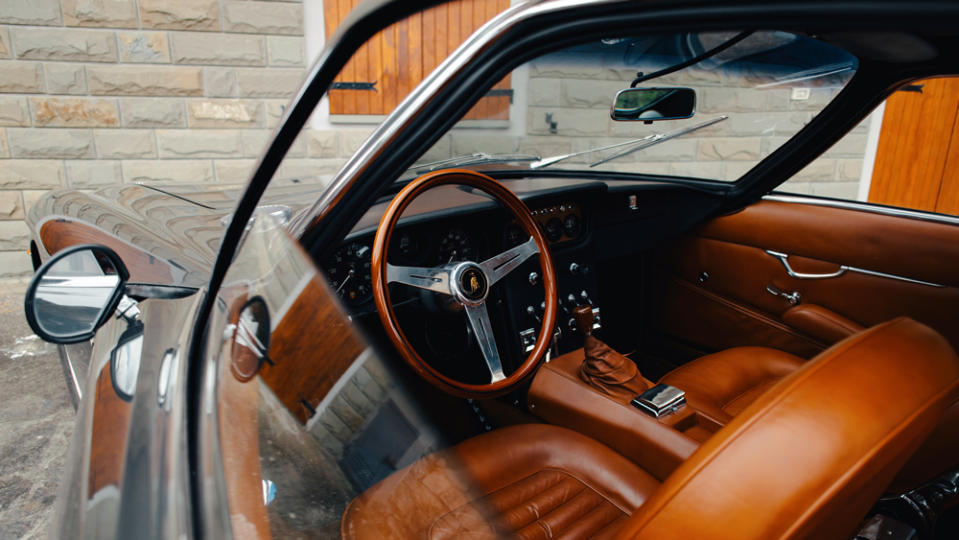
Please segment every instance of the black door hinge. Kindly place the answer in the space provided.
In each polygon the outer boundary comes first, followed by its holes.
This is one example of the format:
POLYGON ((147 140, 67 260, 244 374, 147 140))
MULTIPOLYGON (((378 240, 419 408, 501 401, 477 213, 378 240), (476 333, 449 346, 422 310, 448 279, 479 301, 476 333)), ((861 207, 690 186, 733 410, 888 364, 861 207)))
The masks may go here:
POLYGON ((486 92, 486 97, 509 97, 510 104, 513 104, 513 89, 493 89, 486 92))
POLYGON ((372 82, 334 82, 331 86, 331 90, 363 90, 376 91, 376 81, 372 82))

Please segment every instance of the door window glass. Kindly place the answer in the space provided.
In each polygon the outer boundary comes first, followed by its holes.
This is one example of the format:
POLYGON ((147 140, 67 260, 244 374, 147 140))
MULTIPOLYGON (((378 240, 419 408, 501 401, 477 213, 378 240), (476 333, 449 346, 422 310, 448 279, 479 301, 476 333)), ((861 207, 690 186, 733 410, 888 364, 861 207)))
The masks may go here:
POLYGON ((859 125, 818 158, 779 188, 780 192, 814 195, 894 206, 904 208, 959 216, 959 137, 955 137, 959 124, 959 77, 925 79, 912 83, 898 90, 859 125))

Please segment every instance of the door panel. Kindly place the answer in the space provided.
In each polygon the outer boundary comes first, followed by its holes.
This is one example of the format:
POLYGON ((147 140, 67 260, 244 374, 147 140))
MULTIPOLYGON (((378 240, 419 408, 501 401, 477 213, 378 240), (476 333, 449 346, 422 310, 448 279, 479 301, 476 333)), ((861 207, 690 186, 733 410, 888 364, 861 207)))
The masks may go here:
POLYGON ((809 357, 861 327, 868 327, 899 316, 908 316, 935 328, 959 349, 959 325, 955 324, 959 293, 959 226, 846 209, 765 200, 739 212, 713 220, 656 256, 653 273, 659 281, 655 322, 657 331, 708 351, 743 345, 763 345, 809 357), (840 272, 841 265, 935 283, 941 287, 856 272, 850 269, 831 279, 799 279, 789 276, 783 263, 765 250, 789 254, 788 262, 794 272, 824 274, 840 272), (798 293, 801 300, 796 307, 784 297, 767 292, 767 285, 786 293, 798 293))

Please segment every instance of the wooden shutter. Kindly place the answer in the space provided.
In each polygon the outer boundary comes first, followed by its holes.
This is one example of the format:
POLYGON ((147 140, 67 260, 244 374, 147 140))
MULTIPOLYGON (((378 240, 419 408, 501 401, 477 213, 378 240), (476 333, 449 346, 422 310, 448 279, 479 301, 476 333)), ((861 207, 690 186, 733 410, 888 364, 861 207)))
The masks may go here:
POLYGON ((937 78, 925 80, 911 86, 912 91, 899 91, 887 99, 868 201, 908 208, 959 215, 959 138, 955 134, 959 128, 959 78, 937 78))
MULTIPOLYGON (((417 14, 387 28, 361 47, 336 79, 334 86, 374 84, 373 89, 348 88, 334 89, 330 91, 330 114, 335 115, 385 115, 390 113, 402 99, 471 34, 481 25, 509 6, 509 0, 457 0, 417 14)), ((508 120, 510 80, 508 76, 495 86, 493 90, 502 90, 479 101, 467 114, 466 119, 487 120, 508 120)), ((360 0, 324 0, 325 32, 329 37, 347 14, 358 4, 360 0)))

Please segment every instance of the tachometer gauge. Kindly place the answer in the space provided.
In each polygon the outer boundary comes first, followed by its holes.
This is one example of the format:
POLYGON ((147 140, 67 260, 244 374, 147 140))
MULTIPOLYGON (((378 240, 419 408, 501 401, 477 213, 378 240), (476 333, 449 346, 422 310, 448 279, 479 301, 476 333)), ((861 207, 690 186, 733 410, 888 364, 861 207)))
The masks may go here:
POLYGON ((450 230, 444 235, 440 237, 438 249, 438 264, 444 264, 455 261, 461 261, 474 260, 475 254, 471 241, 467 234, 461 229, 456 228, 450 230))
POLYGON ((371 273, 371 252, 368 246, 358 243, 351 243, 337 250, 326 266, 330 284, 339 296, 349 305, 358 305, 370 299, 372 294, 371 273))

